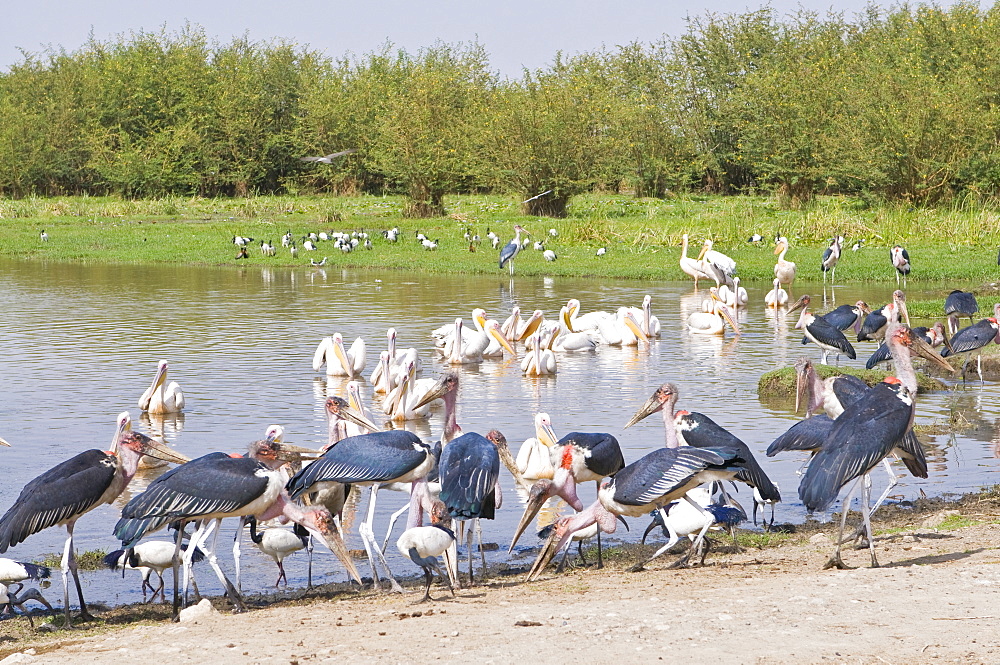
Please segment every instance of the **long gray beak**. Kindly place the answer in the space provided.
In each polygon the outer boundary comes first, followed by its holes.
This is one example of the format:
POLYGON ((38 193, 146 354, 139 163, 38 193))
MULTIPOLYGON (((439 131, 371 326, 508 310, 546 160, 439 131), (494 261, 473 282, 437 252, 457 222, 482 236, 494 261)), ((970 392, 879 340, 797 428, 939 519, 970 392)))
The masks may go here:
POLYGON ((436 399, 443 397, 448 391, 446 380, 447 377, 441 377, 438 381, 431 389, 418 403, 414 408, 419 408, 431 402, 436 399))
POLYGON ((639 409, 625 425, 624 428, 628 428, 661 409, 663 405, 655 396, 651 396, 639 409))
POLYGON ((939 355, 937 351, 922 339, 915 335, 910 346, 911 351, 933 363, 939 367, 953 374, 956 370, 951 364, 939 355))

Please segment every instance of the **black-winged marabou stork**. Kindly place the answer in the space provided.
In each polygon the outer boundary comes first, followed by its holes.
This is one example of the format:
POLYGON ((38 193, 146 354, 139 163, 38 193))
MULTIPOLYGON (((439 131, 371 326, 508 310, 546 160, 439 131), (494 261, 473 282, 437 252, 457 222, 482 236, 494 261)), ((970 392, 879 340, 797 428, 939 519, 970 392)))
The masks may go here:
POLYGON ((831 282, 835 282, 835 272, 836 266, 841 256, 842 244, 844 241, 844 237, 840 235, 836 235, 831 241, 831 243, 824 252, 821 259, 821 270, 823 273, 824 285, 827 279, 826 272, 831 271, 831 282))
POLYGON ((897 286, 902 276, 904 288, 906 283, 906 278, 911 271, 910 257, 906 249, 897 244, 892 247, 890 251, 890 256, 891 262, 896 272, 897 286))
POLYGON ((526 235, 530 235, 524 228, 519 225, 514 225, 515 236, 508 244, 504 246, 500 253, 499 260, 499 266, 502 270, 505 264, 509 264, 510 276, 514 276, 514 260, 520 252, 522 247, 521 238, 521 232, 525 233, 526 235))
MULTIPOLYGON (((955 333, 949 341, 949 346, 941 352, 942 357, 964 353, 970 354, 976 352, 977 370, 982 384, 984 382, 981 367, 981 350, 992 341, 1000 340, 1000 302, 994 306, 994 315, 962 329, 955 333)), ((970 355, 966 355, 962 368, 963 381, 970 355)))
MULTIPOLYGON (((584 507, 577 495, 576 484, 588 481, 600 482, 603 478, 612 476, 625 466, 624 458, 618 439, 609 433, 595 433, 571 432, 557 441, 549 451, 552 465, 554 470, 552 479, 541 479, 532 486, 526 506, 509 548, 510 553, 521 535, 550 497, 559 496, 575 510, 580 511, 584 507)), ((603 565, 600 543, 600 529, 597 529, 599 566, 603 565)))
MULTIPOLYGON (((322 507, 304 508, 294 503, 283 489, 287 476, 281 467, 301 453, 269 436, 267 440, 253 442, 247 456, 214 452, 172 469, 152 482, 144 492, 132 498, 123 509, 113 532, 126 549, 134 546, 142 537, 174 522, 180 522, 175 548, 175 557, 179 554, 184 522, 195 521, 197 526, 183 557, 185 595, 194 552, 201 548, 238 612, 246 608, 242 597, 219 567, 214 552, 219 526, 223 518, 255 516, 259 521, 283 517, 300 524, 325 543, 341 561, 350 575, 360 583, 360 578, 329 511, 322 507), (206 543, 211 535, 213 539, 211 547, 206 543)), ((174 616, 178 616, 180 600, 175 567, 174 616)))
POLYGON ((402 592, 376 542, 372 528, 379 485, 383 483, 411 483, 410 508, 408 527, 420 524, 422 512, 427 499, 426 477, 435 464, 431 448, 412 433, 404 430, 394 430, 349 437, 329 448, 316 460, 304 468, 289 480, 286 487, 292 499, 296 500, 308 493, 323 489, 331 483, 346 483, 371 486, 367 517, 359 526, 359 532, 368 555, 375 585, 379 587, 379 577, 375 562, 376 556, 385 569, 393 591, 402 592))
MULTIPOLYGON (((686 497, 687 492, 703 484, 722 479, 720 473, 735 455, 732 451, 685 447, 657 449, 622 469, 615 476, 602 479, 597 501, 574 516, 561 519, 541 550, 528 575, 529 581, 538 575, 560 550, 571 545, 572 534, 595 523, 606 533, 614 533, 616 529, 616 516, 639 517, 660 509, 676 499, 685 499, 703 511, 692 499, 686 497)), ((637 570, 669 548, 662 548, 651 557, 632 569, 637 570)))
MULTIPOLYGON (((799 486, 799 497, 809 511, 825 510, 837 497, 842 487, 856 479, 842 510, 842 518, 836 551, 825 567, 846 567, 840 556, 843 531, 850 501, 860 481, 864 496, 863 517, 870 548, 872 567, 878 566, 871 529, 868 496, 868 485, 864 480, 868 473, 891 453, 912 427, 917 383, 910 356, 910 349, 922 354, 925 345, 907 328, 899 327, 888 331, 887 342, 895 363, 896 375, 875 386, 861 399, 847 406, 842 414, 832 424, 825 442, 813 458, 799 486)), ((876 504, 880 504, 891 488, 891 484, 876 504)))
POLYGON ((81 609, 81 618, 91 618, 84 600, 77 570, 73 533, 76 521, 86 513, 101 505, 113 502, 123 491, 137 471, 139 460, 144 454, 177 463, 186 462, 187 458, 142 434, 131 431, 131 420, 128 412, 122 412, 117 418, 117 429, 108 452, 95 449, 85 451, 57 465, 28 483, 13 504, 0 519, 0 554, 22 542, 31 535, 51 526, 66 526, 67 534, 61 565, 64 590, 65 627, 72 627, 69 598, 69 576, 72 572, 81 609))
MULTIPOLYGON (((865 318, 857 335, 857 341, 877 341, 883 339, 888 323, 888 319, 885 313, 885 306, 870 312, 865 318)), ((901 316, 909 328, 910 323, 907 311, 905 307, 905 295, 902 291, 897 289, 893 294, 892 302, 897 304, 895 311, 895 321, 899 321, 901 316)))
MULTIPOLYGON (((979 311, 978 303, 973 293, 956 290, 952 290, 945 299, 944 311, 945 315, 950 318, 954 315, 956 324, 959 316, 968 316, 972 325, 973 316, 979 311)), ((956 325, 956 330, 950 330, 951 335, 955 333, 957 329, 956 325)))
MULTIPOLYGON (((836 353, 838 358, 840 354, 846 354, 851 360, 856 359, 856 352, 841 330, 823 318, 813 315, 806 306, 803 310, 795 327, 802 330, 806 337, 813 342, 823 350, 821 364, 827 364, 828 355, 832 352, 836 353)), ((788 311, 794 311, 795 307, 788 311)))

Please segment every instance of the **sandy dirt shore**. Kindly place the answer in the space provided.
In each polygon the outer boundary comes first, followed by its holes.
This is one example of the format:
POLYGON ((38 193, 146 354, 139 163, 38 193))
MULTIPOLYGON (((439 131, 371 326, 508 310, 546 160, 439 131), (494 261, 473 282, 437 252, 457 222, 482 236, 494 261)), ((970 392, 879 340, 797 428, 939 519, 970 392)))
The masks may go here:
POLYGON ((888 534, 875 539, 882 568, 868 569, 868 550, 845 550, 845 562, 861 567, 851 570, 821 570, 831 550, 827 537, 836 534, 829 523, 814 533, 797 534, 780 547, 710 554, 704 568, 667 569, 671 556, 636 574, 624 571, 625 561, 613 561, 606 569, 579 568, 527 584, 520 575, 493 579, 487 585, 459 591, 455 599, 435 584, 434 602, 414 605, 418 593, 400 595, 350 592, 305 603, 274 605, 235 616, 224 609, 195 622, 176 624, 163 621, 95 629, 93 633, 58 632, 45 636, 4 637, 4 663, 286 663, 504 663, 629 662, 700 662, 776 664, 829 663, 1000 663, 1000 560, 996 547, 1000 534, 1000 505, 994 500, 967 501, 941 526, 942 512, 896 517, 888 534))

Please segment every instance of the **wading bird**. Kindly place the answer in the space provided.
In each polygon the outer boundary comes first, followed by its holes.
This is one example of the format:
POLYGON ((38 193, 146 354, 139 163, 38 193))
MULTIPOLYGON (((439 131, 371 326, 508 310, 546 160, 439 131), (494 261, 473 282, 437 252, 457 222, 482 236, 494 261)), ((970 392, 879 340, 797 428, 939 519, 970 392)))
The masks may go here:
POLYGON ((791 292, 791 286, 794 281, 796 274, 796 263, 784 259, 789 247, 788 239, 782 236, 778 238, 774 254, 779 256, 774 269, 774 276, 778 279, 780 284, 787 287, 787 291, 791 292))
MULTIPOLYGON (((173 567, 174 559, 175 543, 167 541, 147 541, 138 544, 129 550, 121 549, 113 551, 103 558, 103 563, 112 570, 134 569, 140 571, 142 582, 141 588, 145 603, 147 589, 153 593, 148 602, 155 602, 158 593, 165 604, 163 573, 168 569, 173 567), (153 572, 157 573, 159 585, 155 588, 149 581, 153 572)), ((204 554, 199 550, 193 553, 192 562, 198 562, 204 559, 204 554)))
POLYGON ((733 281, 737 270, 736 262, 732 258, 713 249, 714 244, 712 240, 706 239, 699 255, 698 259, 709 266, 712 272, 718 276, 717 278, 720 285, 724 284, 730 286, 734 285, 733 281))
MULTIPOLYGON (((1000 323, 996 315, 982 320, 958 331, 950 340, 950 348, 946 348, 941 352, 942 357, 959 354, 967 353, 962 368, 962 374, 964 379, 967 365, 971 354, 975 352, 977 363, 977 370, 982 384, 984 381, 982 373, 981 350, 992 341, 1000 340, 1000 323)), ((995 308, 1000 315, 1000 303, 995 308)))
POLYGON ((167 376, 168 364, 166 360, 159 360, 157 372, 151 385, 140 397, 138 401, 139 408, 152 414, 161 414, 176 413, 183 410, 185 403, 183 392, 176 381, 167 382, 167 376))
POLYGON ((499 266, 502 270, 505 264, 509 264, 510 275, 514 276, 514 260, 520 252, 522 247, 521 240, 521 233, 530 234, 519 225, 514 225, 515 237, 501 250, 499 260, 499 266))
POLYGON ((683 234, 682 239, 682 251, 680 259, 680 266, 683 272, 684 272, 694 279, 696 288, 700 279, 706 279, 714 281, 717 287, 721 283, 716 274, 703 262, 698 258, 691 258, 687 255, 689 243, 689 239, 687 234, 683 234))
POLYGON ((837 354, 838 360, 841 353, 846 354, 851 360, 856 359, 856 352, 842 331, 825 319, 814 315, 805 306, 795 327, 802 330, 806 337, 820 347, 823 351, 821 363, 826 365, 829 353, 833 352, 837 354))
POLYGON ((768 308, 777 309, 786 305, 788 301, 788 294, 781 286, 779 279, 775 278, 773 282, 773 288, 765 296, 764 300, 765 304, 768 308))
POLYGON ((896 271, 897 286, 902 275, 904 289, 906 284, 906 278, 911 271, 910 259, 907 250, 899 245, 894 245, 890 251, 890 256, 891 262, 896 271))
POLYGON ((426 584, 424 597, 418 602, 433 600, 430 596, 430 588, 435 572, 441 579, 446 580, 453 597, 455 593, 452 577, 457 564, 452 558, 453 545, 457 542, 451 527, 451 518, 443 502, 435 501, 430 510, 430 526, 417 526, 409 528, 401 535, 396 544, 401 554, 409 559, 424 571, 426 584), (447 576, 441 572, 438 562, 438 556, 444 556, 447 576))
POLYGON ((287 578, 283 563, 284 559, 296 551, 308 548, 310 536, 309 531, 299 524, 294 524, 292 529, 276 527, 266 529, 260 532, 257 531, 257 521, 254 517, 250 519, 251 540, 260 551, 274 560, 280 572, 275 584, 276 589, 284 579, 287 587, 287 578))
MULTIPOLYGON (((266 439, 253 442, 246 456, 235 456, 220 452, 211 453, 172 469, 151 482, 145 491, 133 497, 123 509, 113 532, 126 549, 135 546, 142 537, 175 522, 181 523, 175 544, 175 561, 180 553, 184 524, 192 520, 197 526, 183 555, 185 596, 190 578, 190 568, 196 549, 202 551, 238 612, 246 609, 242 596, 219 567, 214 553, 221 521, 228 517, 255 517, 262 521, 281 516, 302 525, 313 535, 323 541, 342 563, 349 574, 360 584, 360 578, 334 523, 332 515, 323 507, 304 508, 294 503, 283 489, 288 475, 281 467, 287 462, 300 459, 301 450, 277 441, 273 434, 266 439)), ((176 566, 174 572, 174 616, 178 617, 180 601, 176 566)))
POLYGON ((844 236, 836 235, 832 240, 828 248, 824 251, 821 261, 821 270, 823 273, 824 285, 826 282, 826 273, 831 271, 831 282, 835 281, 835 269, 841 255, 842 245, 844 241, 844 236))
POLYGON ((65 627, 72 627, 69 597, 69 576, 71 572, 75 583, 83 620, 91 617, 84 600, 78 574, 73 535, 73 530, 78 519, 98 506, 113 502, 121 493, 135 474, 141 457, 147 455, 180 464, 188 459, 140 433, 131 431, 131 420, 127 411, 118 415, 116 431, 109 451, 87 450, 57 465, 28 483, 13 504, 0 519, 0 554, 22 542, 28 537, 48 527, 62 525, 66 527, 67 535, 61 564, 64 590, 65 627))
POLYGON ((944 312, 949 321, 949 334, 954 335, 958 329, 958 321, 960 316, 969 316, 971 326, 973 317, 979 310, 979 306, 974 294, 969 292, 964 292, 960 290, 952 290, 945 299, 944 312))

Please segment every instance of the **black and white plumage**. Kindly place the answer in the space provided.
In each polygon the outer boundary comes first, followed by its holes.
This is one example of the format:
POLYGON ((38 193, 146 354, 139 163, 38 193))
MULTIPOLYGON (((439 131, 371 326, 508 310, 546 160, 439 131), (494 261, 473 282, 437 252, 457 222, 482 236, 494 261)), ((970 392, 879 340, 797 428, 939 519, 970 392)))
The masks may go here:
POLYGON ((399 538, 396 544, 399 552, 424 570, 426 584, 424 597, 419 602, 432 600, 429 594, 434 572, 446 581, 454 597, 455 592, 452 580, 455 563, 452 559, 456 537, 451 528, 451 519, 443 503, 438 501, 431 507, 431 524, 427 526, 417 526, 407 529, 399 538), (442 574, 438 562, 438 556, 444 556, 447 575, 442 574))
MULTIPOLYGON (((613 477, 605 478, 601 483, 597 501, 577 515, 559 520, 553 533, 542 548, 528 575, 529 580, 537 576, 559 551, 570 544, 573 533, 596 523, 603 532, 612 533, 616 530, 616 516, 639 517, 659 509, 677 499, 684 499, 701 509, 693 500, 686 498, 686 493, 702 484, 724 478, 725 465, 736 455, 730 451, 684 446, 676 448, 657 449, 622 469, 613 477)), ((662 548, 651 557, 634 568, 638 569, 670 548, 662 548)), ((698 537, 703 537, 707 527, 698 537)))
POLYGON ((20 562, 7 558, 0 558, 0 583, 8 585, 30 579, 33 580, 41 580, 51 578, 51 569, 47 567, 26 562, 20 562))
MULTIPOLYGON (((931 327, 918 326, 912 329, 913 333, 922 339, 932 347, 938 347, 944 343, 944 338, 943 323, 937 322, 931 327)), ((887 345, 883 342, 868 359, 866 363, 866 369, 872 369, 881 364, 889 362, 892 358, 887 345)))
POLYGON ((911 271, 910 257, 906 249, 897 244, 892 247, 890 251, 890 256, 891 262, 896 272, 897 285, 902 277, 905 285, 905 279, 911 271))
POLYGON ((843 305, 819 316, 840 330, 843 331, 854 326, 856 334, 860 328, 861 322, 870 309, 864 301, 858 301, 853 305, 843 305))
POLYGON ((946 316, 953 314, 961 316, 968 316, 971 320, 975 314, 979 311, 978 303, 973 293, 956 290, 952 290, 945 299, 944 312, 946 316))
MULTIPOLYGON (((252 443, 247 457, 216 452, 208 454, 169 471, 151 482, 145 491, 132 498, 123 509, 113 532, 126 548, 133 547, 143 536, 175 522, 195 521, 197 526, 188 549, 184 554, 184 587, 186 593, 194 550, 201 549, 237 610, 245 609, 241 595, 218 566, 214 553, 219 526, 224 518, 253 516, 262 521, 282 516, 300 524, 325 543, 344 565, 349 574, 356 580, 360 579, 329 512, 321 507, 306 509, 292 502, 284 490, 286 475, 280 468, 285 462, 298 458, 298 452, 290 456, 269 429, 268 439, 252 443), (213 536, 212 546, 206 541, 213 536)), ((176 569, 174 615, 179 611, 176 569)), ((175 546, 179 552, 182 529, 179 529, 175 546)))
POLYGON ((426 478, 435 464, 431 448, 412 433, 402 430, 383 431, 345 438, 326 450, 321 457, 300 471, 287 482, 287 489, 293 500, 309 492, 322 489, 328 483, 347 483, 371 486, 367 517, 359 526, 359 532, 365 545, 376 586, 380 583, 375 561, 376 557, 387 572, 392 590, 401 591, 377 543, 372 529, 377 491, 380 483, 411 483, 411 509, 407 527, 420 525, 422 515, 422 502, 427 495, 426 478))
POLYGON ((142 434, 131 431, 131 420, 127 411, 118 416, 116 432, 109 451, 87 450, 57 465, 29 482, 22 490, 15 502, 0 519, 0 554, 22 542, 30 536, 48 527, 61 525, 66 527, 67 537, 62 563, 66 628, 72 625, 69 600, 69 574, 73 575, 83 619, 89 617, 78 576, 73 537, 73 530, 76 522, 81 516, 103 504, 111 503, 120 495, 136 472, 140 458, 146 453, 166 461, 183 462, 186 458, 142 434))
MULTIPOLYGON (((693 499, 703 510, 696 509, 689 501, 683 500, 673 501, 662 510, 653 512, 651 522, 644 532, 642 539, 643 543, 650 532, 659 526, 668 541, 668 547, 672 547, 680 538, 689 537, 691 548, 675 565, 688 563, 693 552, 697 535, 707 526, 709 530, 732 529, 747 519, 745 512, 736 506, 712 502, 712 492, 706 487, 698 487, 688 493, 688 498, 693 499)), ((701 562, 703 565, 708 549, 708 538, 702 541, 704 545, 701 554, 701 562)))
MULTIPOLYGON (((992 341, 996 341, 1000 336, 1000 326, 996 317, 989 317, 960 330, 952 336, 947 347, 941 353, 942 357, 965 353, 976 353, 977 367, 981 382, 983 381, 981 362, 981 350, 992 341)), ((966 356, 962 369, 963 378, 970 356, 966 356)))
POLYGON ((823 351, 821 363, 826 365, 829 353, 835 352, 838 356, 842 353, 847 355, 850 359, 856 359, 856 352, 842 331, 825 319, 815 316, 809 312, 808 308, 804 308, 795 327, 803 330, 805 336, 819 346, 823 351))
MULTIPOLYGON (((142 580, 141 587, 145 603, 147 589, 153 593, 149 602, 155 602, 157 595, 165 602, 163 572, 173 566, 175 543, 167 541, 145 541, 130 549, 121 549, 110 552, 103 559, 103 563, 112 570, 134 569, 140 572, 142 580), (155 588, 150 582, 151 575, 155 572, 158 577, 159 584, 155 588)), ((204 554, 199 550, 193 552, 192 561, 198 562, 204 559, 204 554)))
POLYGON ((252 517, 250 522, 251 534, 251 540, 260 551, 274 560, 279 570, 279 575, 274 586, 277 588, 283 579, 287 587, 287 578, 283 563, 285 558, 297 551, 308 548, 309 544, 309 532, 299 524, 295 524, 292 529, 277 527, 270 528, 257 532, 257 520, 252 517))
POLYGON ((514 225, 515 236, 508 244, 504 246, 500 253, 499 260, 499 266, 502 270, 505 264, 509 264, 510 274, 512 277, 514 273, 514 260, 520 252, 522 247, 521 236, 521 232, 528 233, 519 225, 514 225))
MULTIPOLYGON (((558 440, 549 452, 553 471, 553 478, 539 480, 531 488, 524 512, 514 535, 509 551, 515 546, 520 536, 535 517, 549 498, 558 496, 575 510, 583 510, 583 505, 577 495, 576 484, 588 481, 600 481, 606 477, 612 476, 626 465, 618 439, 609 433, 594 433, 572 432, 558 440)), ((599 545, 599 556, 602 563, 599 545)))
POLYGON ((835 270, 841 256, 842 244, 844 240, 843 236, 837 235, 831 241, 831 243, 822 255, 821 264, 821 271, 823 272, 824 284, 826 281, 826 273, 831 271, 831 281, 835 281, 835 270))

